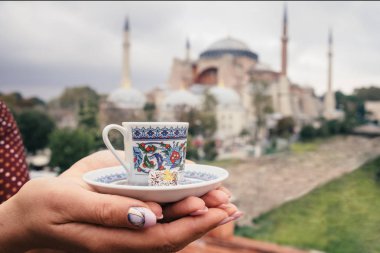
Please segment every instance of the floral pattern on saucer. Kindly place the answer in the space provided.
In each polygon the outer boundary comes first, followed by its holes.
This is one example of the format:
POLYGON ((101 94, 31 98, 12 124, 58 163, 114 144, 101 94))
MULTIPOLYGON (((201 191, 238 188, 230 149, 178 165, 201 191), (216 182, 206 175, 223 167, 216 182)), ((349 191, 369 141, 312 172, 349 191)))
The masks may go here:
MULTIPOLYGON (((183 174, 182 178, 179 182, 180 185, 184 185, 197 183, 207 181, 213 180, 218 178, 217 176, 211 173, 193 171, 189 170, 191 171, 184 171, 183 174)), ((123 184, 127 178, 127 174, 125 173, 111 173, 113 174, 104 175, 95 179, 96 182, 108 184, 123 184)))

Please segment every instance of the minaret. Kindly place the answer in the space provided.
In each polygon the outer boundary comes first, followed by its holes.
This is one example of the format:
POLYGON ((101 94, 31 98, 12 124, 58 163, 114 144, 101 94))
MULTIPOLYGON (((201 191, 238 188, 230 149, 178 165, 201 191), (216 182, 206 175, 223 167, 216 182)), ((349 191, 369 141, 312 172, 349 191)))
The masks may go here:
POLYGON ((285 117, 292 116, 292 108, 291 106, 289 81, 287 75, 287 53, 288 31, 287 27, 288 23, 287 11, 287 7, 286 2, 284 6, 283 25, 283 32, 281 38, 282 51, 281 58, 281 72, 279 77, 278 90, 278 106, 277 111, 285 117))
POLYGON ((287 27, 288 23, 287 12, 287 7, 286 2, 284 7, 283 24, 283 32, 281 40, 282 42, 282 49, 281 60, 282 58, 281 67, 281 74, 285 76, 287 76, 287 49, 288 35, 288 31, 287 27))
POLYGON ((131 87, 130 70, 130 45, 129 22, 129 18, 127 17, 125 22, 124 29, 124 34, 123 53, 123 72, 122 83, 122 87, 126 88, 130 88, 131 87))
POLYGON ((334 93, 332 89, 332 68, 333 48, 333 38, 331 29, 329 30, 328 41, 328 69, 327 86, 327 90, 324 101, 324 115, 326 119, 330 119, 334 118, 335 106, 336 102, 335 101, 335 97, 334 93))
POLYGON ((190 62, 191 59, 189 58, 191 57, 190 54, 190 50, 191 48, 189 39, 187 37, 186 42, 186 57, 185 55, 186 62, 190 62))

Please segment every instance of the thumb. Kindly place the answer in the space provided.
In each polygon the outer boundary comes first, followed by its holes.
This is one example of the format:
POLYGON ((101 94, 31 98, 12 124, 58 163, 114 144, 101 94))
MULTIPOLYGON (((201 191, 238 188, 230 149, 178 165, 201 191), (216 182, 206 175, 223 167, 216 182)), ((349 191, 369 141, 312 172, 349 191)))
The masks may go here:
POLYGON ((70 216, 71 221, 76 222, 80 222, 96 224, 106 226, 114 227, 145 228, 155 225, 157 221, 157 217, 162 218, 162 210, 160 206, 151 204, 149 206, 143 202, 132 198, 106 194, 102 194, 81 189, 74 194, 73 193, 72 202, 70 208, 67 212, 70 216))

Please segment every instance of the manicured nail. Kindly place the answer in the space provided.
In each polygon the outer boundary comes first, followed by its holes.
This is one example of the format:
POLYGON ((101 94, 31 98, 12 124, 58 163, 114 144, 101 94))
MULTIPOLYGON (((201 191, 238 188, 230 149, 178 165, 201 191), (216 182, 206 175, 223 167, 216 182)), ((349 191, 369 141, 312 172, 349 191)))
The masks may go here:
POLYGON ((217 225, 220 226, 230 222, 238 219, 244 215, 244 213, 240 211, 236 211, 236 212, 223 220, 217 225))
POLYGON ((150 209, 142 207, 131 207, 128 211, 128 221, 133 225, 139 228, 143 228, 150 227, 156 224, 157 219, 155 215, 150 209))
POLYGON ((230 216, 231 217, 235 218, 233 219, 236 220, 243 216, 244 214, 244 213, 240 211, 236 211, 235 213, 230 216))
POLYGON ((190 212, 190 216, 195 216, 202 215, 208 212, 208 208, 206 207, 202 208, 204 209, 200 209, 191 213, 190 212))
POLYGON ((230 216, 226 218, 221 221, 218 225, 219 226, 223 225, 234 220, 235 218, 231 216, 230 216))

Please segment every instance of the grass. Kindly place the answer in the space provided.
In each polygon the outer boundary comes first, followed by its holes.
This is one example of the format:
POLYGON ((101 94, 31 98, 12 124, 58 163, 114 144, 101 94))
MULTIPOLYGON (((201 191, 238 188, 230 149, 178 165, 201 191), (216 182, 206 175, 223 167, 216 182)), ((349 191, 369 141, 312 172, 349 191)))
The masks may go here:
POLYGON ((291 144, 290 148, 293 153, 300 154, 307 152, 309 152, 316 151, 319 146, 322 142, 322 140, 318 139, 310 142, 298 142, 291 144))
POLYGON ((315 190, 309 194, 297 200, 288 203, 260 217, 254 221, 256 225, 237 228, 236 233, 240 235, 266 241, 308 249, 315 249, 331 253, 371 253, 380 252, 380 183, 375 181, 376 173, 380 171, 380 156, 378 158, 364 165, 357 170, 325 185, 315 190))

